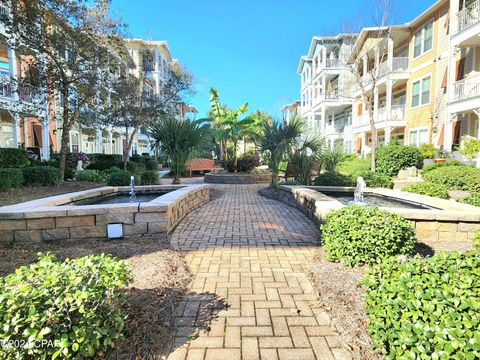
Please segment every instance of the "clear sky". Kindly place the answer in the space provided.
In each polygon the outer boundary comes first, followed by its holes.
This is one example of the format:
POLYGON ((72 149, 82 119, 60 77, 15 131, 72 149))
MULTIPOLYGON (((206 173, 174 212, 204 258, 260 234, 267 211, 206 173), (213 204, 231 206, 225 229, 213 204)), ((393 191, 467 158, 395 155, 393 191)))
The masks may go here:
MULTIPOLYGON (((204 117, 209 106, 208 88, 215 87, 219 92, 222 102, 234 107, 249 101, 249 110, 261 109, 278 115, 282 105, 298 99, 300 79, 296 72, 300 56, 306 53, 313 35, 330 35, 350 29, 356 30, 362 26, 376 25, 373 19, 375 0, 247 0, 113 0, 113 10, 122 16, 123 20, 128 23, 131 36, 157 40, 167 40, 173 57, 178 58, 195 76, 197 93, 190 101, 199 111, 198 117, 204 117)), ((396 23, 403 23, 411 20, 435 1, 431 0, 391 0, 394 6, 390 20, 396 23)))

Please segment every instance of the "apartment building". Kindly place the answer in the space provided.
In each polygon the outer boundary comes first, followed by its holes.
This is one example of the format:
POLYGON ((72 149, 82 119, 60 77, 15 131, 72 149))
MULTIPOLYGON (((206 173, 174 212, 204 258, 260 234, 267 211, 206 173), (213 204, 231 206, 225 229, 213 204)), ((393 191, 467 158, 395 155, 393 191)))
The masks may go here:
POLYGON ((463 139, 470 137, 479 138, 480 132, 480 123, 479 119, 480 113, 480 0, 470 1, 451 0, 449 9, 450 17, 450 35, 448 91, 447 115, 443 126, 444 136, 444 149, 453 150, 460 146, 463 139))
MULTIPOLYGON (((28 49, 23 49, 22 53, 16 52, 10 45, 11 37, 4 25, 0 21, 0 147, 16 147, 21 146, 38 150, 39 155, 48 160, 51 146, 56 149, 54 138, 55 122, 49 117, 48 104, 45 86, 40 83, 38 73, 41 69, 34 68, 29 60, 34 56, 28 49)), ((10 9, 7 3, 2 3, 0 7, 0 15, 5 16, 10 16, 10 9)))
POLYGON ((332 74, 328 67, 328 59, 335 59, 324 40, 343 37, 314 37, 307 56, 302 56, 297 71, 301 76, 301 98, 299 114, 306 119, 310 127, 328 139, 330 146, 343 143, 343 148, 364 156, 370 152, 372 140, 369 105, 371 105, 379 145, 388 144, 393 138, 403 144, 418 146, 430 142, 438 149, 455 150, 462 146, 462 140, 469 137, 480 138, 480 1, 438 0, 410 22, 395 26, 363 28, 351 47, 345 46, 346 66, 340 66, 340 71, 332 74), (348 121, 335 128, 338 113, 348 113, 347 106, 351 108, 351 126, 348 121), (330 94, 338 95, 351 89, 351 98, 338 96, 339 100, 332 104, 329 100, 330 94), (349 81, 341 81, 343 71, 343 79, 353 76, 353 86, 349 87, 349 81), (330 82, 335 73, 340 75, 338 83, 330 82))
POLYGON ((301 101, 298 100, 283 106, 282 109, 283 121, 287 124, 297 115, 299 114, 299 110, 301 105, 301 101))
POLYGON ((299 113, 306 121, 310 131, 323 136, 331 149, 338 146, 350 152, 353 144, 352 121, 352 107, 353 99, 351 90, 354 79, 347 63, 357 36, 350 34, 340 34, 336 36, 313 36, 307 55, 301 57, 297 71, 301 76, 301 97, 299 113))
POLYGON ((370 152, 372 138, 369 106, 373 108, 373 116, 377 133, 377 140, 379 145, 388 144, 393 137, 403 143, 405 129, 407 121, 405 112, 407 84, 409 77, 408 69, 409 63, 408 53, 409 27, 405 25, 385 28, 372 27, 363 29, 358 37, 348 62, 353 67, 356 79, 356 83, 353 90, 355 100, 353 108, 353 121, 352 130, 355 141, 354 152, 364 155, 370 152))

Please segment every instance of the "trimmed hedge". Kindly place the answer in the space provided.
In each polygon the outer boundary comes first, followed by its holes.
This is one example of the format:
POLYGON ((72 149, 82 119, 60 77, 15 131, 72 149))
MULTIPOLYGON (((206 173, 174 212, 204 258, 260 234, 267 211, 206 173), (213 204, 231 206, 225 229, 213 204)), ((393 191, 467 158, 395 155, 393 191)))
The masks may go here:
POLYGON ((20 168, 28 166, 30 163, 29 159, 28 154, 24 149, 16 148, 0 148, 0 168, 20 168))
POLYGON ((406 192, 413 193, 435 197, 445 199, 449 199, 450 197, 449 192, 448 194, 448 189, 445 185, 428 182, 422 182, 417 184, 409 185, 403 188, 402 191, 406 192))
POLYGON ((428 259, 418 258, 405 262, 391 260, 371 268, 364 282, 366 299, 366 310, 369 320, 368 330, 372 338, 372 348, 384 354, 387 359, 480 359, 480 281, 480 252, 442 252, 428 259))
POLYGON ((140 162, 129 161, 127 164, 126 169, 127 170, 135 174, 139 174, 143 173, 146 169, 146 167, 144 163, 140 162))
POLYGON ((377 188, 387 188, 392 189, 394 185, 392 178, 389 176, 379 172, 375 172, 369 170, 365 171, 357 172, 352 174, 352 180, 356 183, 358 176, 362 176, 364 178, 365 182, 368 187, 377 188))
POLYGON ((373 207, 369 207, 354 205, 350 205, 329 213, 324 224, 320 227, 322 243, 326 251, 326 258, 331 261, 342 261, 351 266, 376 263, 380 262, 384 259, 392 256, 412 253, 416 240, 414 230, 410 222, 399 215, 373 207))
POLYGON ((423 167, 421 172, 422 174, 423 175, 429 172, 438 168, 453 166, 465 166, 463 163, 457 160, 452 160, 452 161, 437 163, 426 165, 423 167))
MULTIPOLYGON (((130 184, 132 174, 133 175, 130 171, 126 170, 120 170, 112 173, 108 176, 107 183, 110 186, 129 186, 130 184)), ((140 183, 138 176, 135 176, 135 185, 139 185, 140 183)))
POLYGON ((23 182, 23 174, 22 169, 16 168, 0 168, 0 191, 6 191, 12 188, 16 188, 21 186, 23 182))
POLYGON ((344 175, 334 172, 327 172, 321 174, 314 179, 314 186, 342 186, 351 187, 356 185, 356 180, 353 180, 352 177, 344 175))
POLYGON ((26 185, 34 185, 49 186, 57 184, 59 180, 59 169, 51 166, 35 166, 31 167, 23 168, 23 173, 24 181, 26 185))
POLYGON ((376 170, 389 176, 394 176, 398 175, 399 171, 408 167, 420 167, 422 163, 423 159, 419 149, 413 146, 404 146, 396 143, 392 143, 386 146, 379 147, 376 152, 376 170))
POLYGON ((450 190, 464 190, 477 192, 480 191, 480 169, 469 166, 450 166, 448 167, 441 167, 430 171, 422 175, 423 179, 428 182, 445 185, 450 190))
POLYGON ((104 174, 95 170, 84 170, 82 171, 77 171, 75 177, 75 181, 84 181, 97 182, 101 182, 105 180, 105 178, 104 174))
POLYGON ((125 293, 120 289, 131 281, 130 271, 124 261, 117 261, 109 255, 95 255, 58 262, 54 255, 39 254, 39 261, 29 266, 22 266, 14 273, 0 279, 0 338, 5 341, 5 346, 0 347, 0 357, 6 359, 53 359, 57 358, 70 359, 90 358, 113 347, 115 342, 122 337, 126 317, 122 310, 122 306, 125 302, 125 293), (15 342, 28 343, 32 346, 15 346, 15 342), (41 346, 43 340, 47 345, 41 346))
POLYGON ((158 172, 153 170, 147 170, 141 174, 141 184, 144 185, 156 185, 160 183, 158 172))

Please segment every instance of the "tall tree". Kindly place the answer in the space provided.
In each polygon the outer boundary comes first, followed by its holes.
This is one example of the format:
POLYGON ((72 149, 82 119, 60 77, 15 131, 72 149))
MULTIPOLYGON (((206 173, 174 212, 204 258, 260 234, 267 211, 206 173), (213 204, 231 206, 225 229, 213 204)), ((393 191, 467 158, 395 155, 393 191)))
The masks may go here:
POLYGON ((60 169, 60 181, 63 181, 69 138, 69 132, 86 107, 93 109, 98 105, 99 88, 102 84, 98 69, 102 66, 101 49, 106 46, 110 38, 118 35, 124 27, 120 21, 112 19, 109 15, 110 0, 11 0, 11 12, 6 22, 9 45, 15 50, 28 49, 35 55, 29 59, 31 66, 38 68, 40 81, 46 90, 46 101, 55 101, 56 115, 61 122, 60 169))

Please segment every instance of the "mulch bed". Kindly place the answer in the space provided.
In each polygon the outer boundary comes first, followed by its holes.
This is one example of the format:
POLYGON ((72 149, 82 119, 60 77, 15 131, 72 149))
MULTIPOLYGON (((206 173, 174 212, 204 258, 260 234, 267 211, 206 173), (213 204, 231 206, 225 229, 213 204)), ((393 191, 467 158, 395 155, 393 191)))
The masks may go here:
POLYGON ((17 188, 4 192, 0 192, 0 206, 5 206, 37 199, 67 193, 85 190, 105 186, 105 183, 83 182, 77 182, 67 181, 61 184, 53 186, 25 187, 17 188))
POLYGON ((99 354, 98 359, 145 359, 161 359, 171 344, 175 328, 175 309, 188 291, 188 286, 192 279, 192 275, 182 255, 169 249, 164 238, 145 237, 132 240, 60 242, 46 244, 33 244, 17 248, 0 248, 0 275, 4 276, 20 266, 29 264, 37 260, 37 253, 50 251, 56 254, 58 259, 75 258, 93 254, 108 253, 120 259, 124 259, 131 265, 133 281, 125 290, 128 302, 125 311, 128 316, 124 333, 124 339, 116 344, 115 348, 104 354, 99 354))

